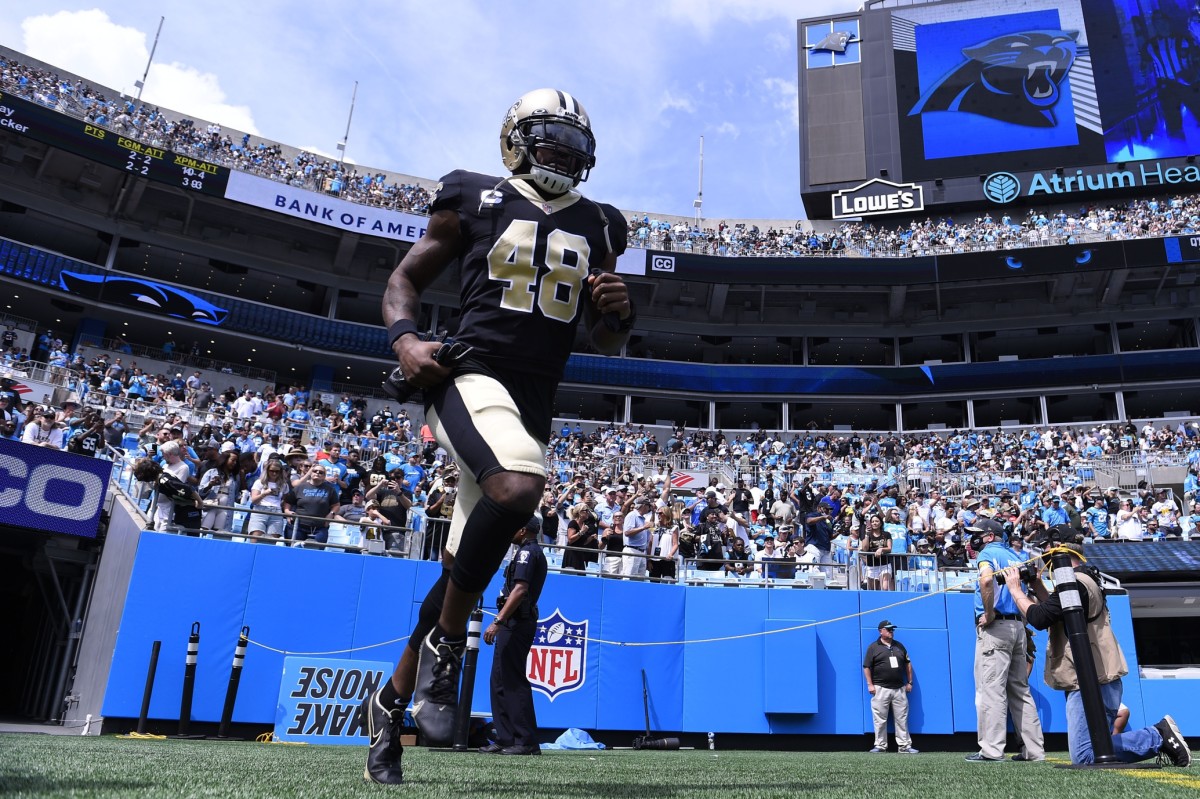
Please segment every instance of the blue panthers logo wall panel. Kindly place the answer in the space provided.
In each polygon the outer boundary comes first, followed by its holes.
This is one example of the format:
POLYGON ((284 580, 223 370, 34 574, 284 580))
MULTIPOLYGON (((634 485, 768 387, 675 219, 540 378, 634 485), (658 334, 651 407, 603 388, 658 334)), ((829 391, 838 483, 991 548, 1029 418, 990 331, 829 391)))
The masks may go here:
POLYGON ((80 296, 131 308, 215 326, 223 323, 228 315, 228 310, 217 306, 197 294, 172 286, 136 277, 107 274, 86 274, 63 271, 59 275, 59 285, 66 292, 80 296))

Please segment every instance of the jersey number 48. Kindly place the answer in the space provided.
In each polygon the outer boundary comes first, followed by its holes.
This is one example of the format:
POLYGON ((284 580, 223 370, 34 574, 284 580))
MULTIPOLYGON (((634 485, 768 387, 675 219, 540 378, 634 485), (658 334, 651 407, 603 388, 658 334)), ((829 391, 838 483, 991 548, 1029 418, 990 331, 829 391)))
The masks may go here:
POLYGON ((545 317, 566 323, 573 321, 577 312, 580 297, 589 266, 590 247, 584 237, 559 229, 553 230, 546 238, 546 271, 539 282, 538 278, 543 266, 533 261, 539 224, 531 220, 513 220, 488 253, 489 278, 507 284, 502 294, 501 307, 530 314, 536 303, 545 317))

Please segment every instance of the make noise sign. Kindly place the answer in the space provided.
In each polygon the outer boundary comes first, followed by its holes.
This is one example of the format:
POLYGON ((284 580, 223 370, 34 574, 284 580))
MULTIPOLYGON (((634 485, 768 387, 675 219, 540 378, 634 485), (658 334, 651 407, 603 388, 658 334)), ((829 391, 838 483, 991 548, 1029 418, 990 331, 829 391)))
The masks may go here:
POLYGON ((317 744, 367 744, 367 739, 358 712, 364 698, 378 689, 392 672, 392 664, 383 662, 286 656, 275 718, 274 736, 276 740, 317 744))

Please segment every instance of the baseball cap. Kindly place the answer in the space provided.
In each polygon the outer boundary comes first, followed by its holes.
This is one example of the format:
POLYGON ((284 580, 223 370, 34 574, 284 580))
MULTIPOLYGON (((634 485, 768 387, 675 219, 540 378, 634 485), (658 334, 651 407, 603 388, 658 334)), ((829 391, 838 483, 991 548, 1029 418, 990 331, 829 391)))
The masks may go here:
POLYGON ((992 534, 998 536, 1004 536, 1004 526, 993 519, 983 518, 976 521, 976 523, 967 529, 984 534, 992 534))
POLYGON ((897 625, 893 624, 888 620, 885 619, 879 622, 877 629, 886 629, 893 630, 897 628, 897 625))
POLYGON ((221 444, 219 451, 223 453, 235 450, 235 444, 231 441, 226 441, 221 444))
POLYGON ((531 516, 529 520, 524 524, 524 529, 536 533, 541 531, 542 524, 540 516, 535 514, 531 516))

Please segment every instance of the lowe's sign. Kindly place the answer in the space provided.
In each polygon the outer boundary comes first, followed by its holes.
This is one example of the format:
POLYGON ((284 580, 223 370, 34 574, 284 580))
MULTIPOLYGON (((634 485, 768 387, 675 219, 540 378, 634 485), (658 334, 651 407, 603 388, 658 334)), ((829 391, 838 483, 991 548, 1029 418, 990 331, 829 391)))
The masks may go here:
POLYGON ((1025 182, 1010 172, 997 172, 987 176, 981 184, 982 192, 986 198, 997 204, 1005 204, 1023 197, 1035 197, 1151 186, 1165 186, 1187 184, 1200 184, 1200 166, 1190 164, 1180 167, 1173 166, 1165 167, 1159 162, 1145 162, 1136 165, 1134 169, 1112 169, 1105 171, 1086 173, 1081 169, 1076 169, 1073 174, 1061 174, 1057 171, 1033 173, 1025 182))
POLYGON ((39 531, 95 538, 112 470, 112 461, 84 456, 0 438, 0 517, 5 525, 39 531))
POLYGON ((906 212, 918 212, 924 209, 923 187, 916 184, 902 184, 880 179, 874 179, 855 187, 835 192, 832 197, 832 217, 843 218, 906 212))

